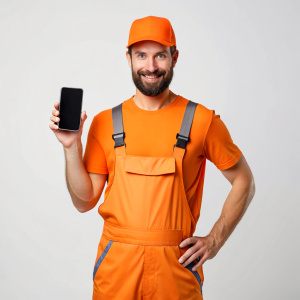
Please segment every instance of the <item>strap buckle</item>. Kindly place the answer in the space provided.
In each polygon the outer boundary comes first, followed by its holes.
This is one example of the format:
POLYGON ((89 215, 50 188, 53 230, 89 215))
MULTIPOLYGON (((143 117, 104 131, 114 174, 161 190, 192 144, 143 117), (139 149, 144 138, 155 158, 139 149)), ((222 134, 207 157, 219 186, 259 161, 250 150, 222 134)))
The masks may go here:
POLYGON ((190 137, 189 136, 187 137, 182 135, 178 133, 177 132, 176 139, 177 137, 177 141, 175 145, 178 147, 184 148, 185 150, 186 146, 186 143, 190 141, 190 137))
POLYGON ((112 134, 112 138, 115 142, 114 148, 124 145, 127 145, 124 143, 125 133, 126 132, 122 132, 120 133, 112 134))
POLYGON ((125 136, 125 132, 120 133, 112 134, 112 137, 115 142, 116 140, 117 139, 122 137, 124 140, 125 136))

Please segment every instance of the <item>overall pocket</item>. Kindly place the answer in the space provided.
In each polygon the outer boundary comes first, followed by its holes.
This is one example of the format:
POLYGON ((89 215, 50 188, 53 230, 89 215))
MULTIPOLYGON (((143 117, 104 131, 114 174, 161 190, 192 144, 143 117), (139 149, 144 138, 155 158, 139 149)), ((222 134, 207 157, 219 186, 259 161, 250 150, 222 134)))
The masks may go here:
MULTIPOLYGON (((193 267, 199 262, 200 258, 199 257, 195 259, 198 262, 193 261, 189 264, 184 267, 185 269, 189 270, 189 272, 193 274, 193 276, 197 279, 200 289, 202 297, 203 296, 202 285, 201 277, 200 276, 198 272, 198 270, 201 272, 200 269, 201 267, 197 270, 195 271, 192 270, 193 267)), ((179 264, 183 267, 181 263, 178 261, 179 257, 181 257, 184 253, 185 252, 182 247, 181 249, 179 246, 176 246, 176 248, 174 250, 176 254, 176 258, 178 263, 179 264)))
POLYGON ((193 260, 191 263, 184 267, 186 268, 191 271, 191 272, 196 278, 199 284, 201 292, 201 295, 203 295, 202 288, 202 284, 200 276, 198 272, 196 271, 198 270, 194 271, 192 269, 196 264, 193 260))
POLYGON ((112 239, 106 246, 105 248, 99 257, 94 267, 93 276, 93 282, 95 277, 95 276, 97 272, 97 271, 101 264, 108 252, 110 248, 113 243, 112 239))
MULTIPOLYGON (((180 201, 175 201, 176 196, 175 192, 179 184, 175 182, 175 173, 176 169, 174 157, 157 157, 135 156, 126 155, 124 163, 124 170, 122 186, 122 196, 120 193, 119 198, 126 197, 126 219, 131 226, 141 228, 150 228, 154 229, 165 228, 170 228, 177 225, 174 220, 174 213, 181 210, 180 201), (131 221, 133 215, 135 216, 134 221, 131 221)), ((120 181, 121 176, 118 177, 120 181)))
POLYGON ((160 175, 174 173, 175 171, 175 158, 173 157, 151 157, 135 156, 127 155, 125 159, 125 171, 130 173, 134 173, 142 175, 160 175))

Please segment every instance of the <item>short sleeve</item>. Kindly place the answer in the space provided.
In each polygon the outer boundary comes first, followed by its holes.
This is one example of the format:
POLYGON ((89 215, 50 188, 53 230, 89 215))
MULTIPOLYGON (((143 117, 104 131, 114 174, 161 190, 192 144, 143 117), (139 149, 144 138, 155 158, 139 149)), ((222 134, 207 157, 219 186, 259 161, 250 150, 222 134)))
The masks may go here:
POLYGON ((87 171, 88 172, 93 173, 104 174, 108 174, 108 170, 107 165, 105 154, 99 140, 99 136, 97 130, 97 119, 94 117, 92 121, 91 125, 89 129, 87 140, 85 151, 83 158, 83 163, 87 171))
POLYGON ((242 154, 241 150, 238 147, 233 141, 229 132, 226 126, 222 120, 221 121, 220 115, 216 115, 214 109, 211 123, 206 136, 204 146, 204 151, 207 158, 209 160, 220 170, 224 170, 229 168, 236 164, 242 154))

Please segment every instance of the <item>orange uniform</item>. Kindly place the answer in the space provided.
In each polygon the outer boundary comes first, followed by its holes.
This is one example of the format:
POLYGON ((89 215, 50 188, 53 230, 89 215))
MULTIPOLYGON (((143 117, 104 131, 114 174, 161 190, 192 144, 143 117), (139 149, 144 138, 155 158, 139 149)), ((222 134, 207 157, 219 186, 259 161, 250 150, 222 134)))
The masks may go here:
POLYGON ((203 288, 204 278, 202 265, 197 271, 192 271, 192 267, 196 264, 197 260, 184 267, 177 261, 189 247, 179 248, 180 242, 188 237, 193 236, 200 215, 205 169, 206 157, 222 170, 232 167, 238 160, 242 153, 233 142, 225 125, 214 111, 178 95, 174 101, 164 108, 154 111, 143 110, 136 105, 132 97, 112 109, 104 110, 94 117, 89 131, 83 162, 88 172, 109 175, 103 202, 97 210, 104 220, 104 225, 95 261, 93 277, 94 283, 93 300, 104 299, 165 299, 203 299, 203 288))

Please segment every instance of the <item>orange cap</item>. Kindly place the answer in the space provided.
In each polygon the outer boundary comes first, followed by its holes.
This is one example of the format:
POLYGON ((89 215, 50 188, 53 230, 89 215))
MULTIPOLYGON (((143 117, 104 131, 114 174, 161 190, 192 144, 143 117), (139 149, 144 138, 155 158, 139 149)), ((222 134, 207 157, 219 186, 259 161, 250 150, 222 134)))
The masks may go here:
POLYGON ((170 47, 174 45, 176 47, 176 42, 175 35, 173 29, 169 20, 165 18, 153 16, 150 16, 142 18, 133 21, 130 30, 128 44, 126 47, 127 49, 131 45, 137 42, 145 40, 150 40, 155 41, 170 47))

